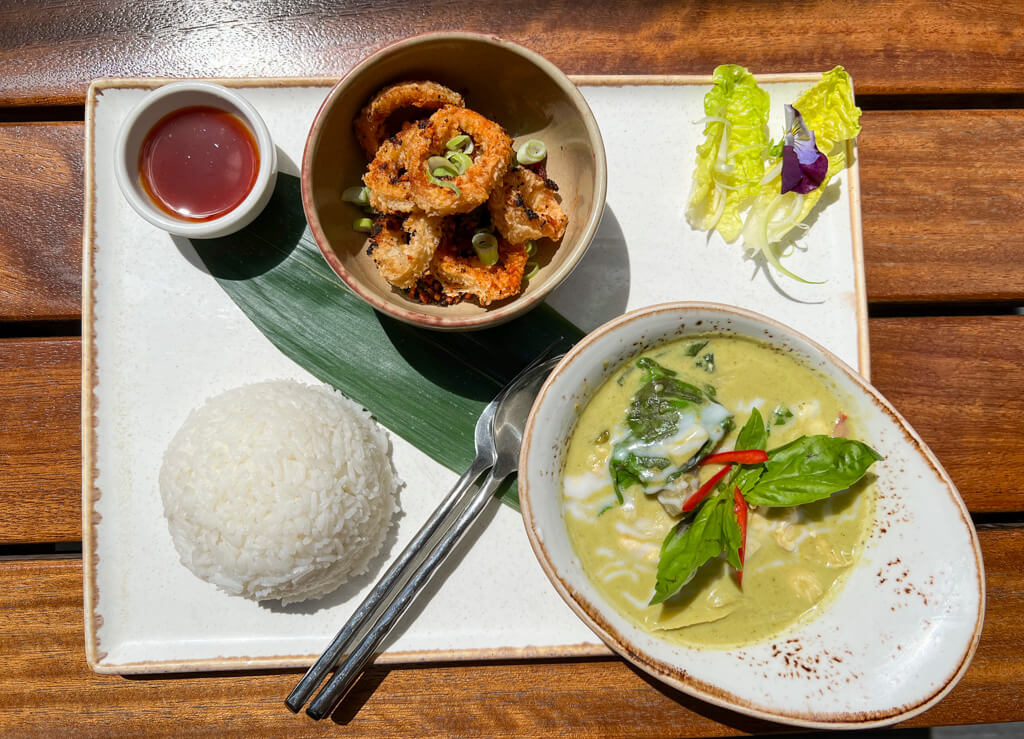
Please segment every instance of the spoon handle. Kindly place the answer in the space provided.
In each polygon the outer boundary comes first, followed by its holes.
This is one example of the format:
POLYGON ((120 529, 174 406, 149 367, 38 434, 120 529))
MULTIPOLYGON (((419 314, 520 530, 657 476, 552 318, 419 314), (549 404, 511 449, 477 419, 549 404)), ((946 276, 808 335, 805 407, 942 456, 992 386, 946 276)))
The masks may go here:
POLYGON ((423 560, 395 598, 353 650, 309 706, 306 713, 316 721, 331 713, 373 656, 382 641, 436 569, 441 564, 469 527, 484 509, 507 474, 496 477, 492 471, 448 531, 443 534, 427 557, 423 560))
POLYGON ((355 636, 382 605, 390 605, 395 599, 396 589, 405 576, 412 570, 424 548, 450 514, 464 494, 483 472, 492 467, 489 455, 478 455, 450 492, 367 596, 359 607, 334 638, 323 653, 296 685, 286 699, 285 704, 293 712, 298 712, 334 666, 348 649, 355 636))

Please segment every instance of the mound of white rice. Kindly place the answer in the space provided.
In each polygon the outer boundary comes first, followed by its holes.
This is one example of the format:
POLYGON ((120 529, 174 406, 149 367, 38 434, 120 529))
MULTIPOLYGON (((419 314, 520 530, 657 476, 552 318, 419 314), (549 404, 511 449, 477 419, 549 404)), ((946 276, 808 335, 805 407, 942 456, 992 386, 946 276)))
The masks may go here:
POLYGON ((173 541, 183 564, 196 575, 231 594, 258 600, 280 599, 283 604, 321 597, 367 569, 369 561, 379 552, 396 509, 396 491, 400 484, 389 459, 387 436, 368 414, 340 393, 326 386, 315 387, 292 381, 272 381, 236 388, 213 398, 191 413, 166 450, 159 480, 164 509, 173 541))

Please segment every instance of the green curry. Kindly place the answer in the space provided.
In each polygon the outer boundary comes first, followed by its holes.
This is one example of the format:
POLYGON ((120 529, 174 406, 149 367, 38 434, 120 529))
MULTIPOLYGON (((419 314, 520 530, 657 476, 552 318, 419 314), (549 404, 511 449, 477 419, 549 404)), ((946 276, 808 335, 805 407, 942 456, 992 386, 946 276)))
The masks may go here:
POLYGON ((735 336, 705 335, 662 345, 616 372, 584 407, 568 446, 563 482, 564 517, 573 546, 596 589, 626 617, 669 640, 691 646, 726 648, 762 640, 815 613, 857 559, 872 519, 874 492, 862 476, 879 455, 862 443, 842 438, 856 423, 845 418, 848 409, 825 377, 766 344, 735 336), (727 472, 711 453, 746 448, 751 444, 767 450, 765 463, 732 465, 727 472), (704 485, 718 471, 720 484, 704 485))

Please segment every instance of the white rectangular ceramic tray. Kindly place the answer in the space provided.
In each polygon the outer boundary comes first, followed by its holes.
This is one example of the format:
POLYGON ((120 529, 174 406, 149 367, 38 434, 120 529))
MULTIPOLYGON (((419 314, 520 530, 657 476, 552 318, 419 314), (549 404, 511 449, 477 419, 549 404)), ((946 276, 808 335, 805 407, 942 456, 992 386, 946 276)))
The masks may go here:
MULTIPOLYGON (((316 603, 267 606, 227 595, 192 575, 178 560, 162 514, 157 477, 164 449, 189 412, 213 395, 239 385, 272 378, 315 379, 272 346, 200 265, 191 247, 142 221, 121 197, 113 173, 113 145, 122 119, 159 80, 100 80, 90 88, 86 113, 86 200, 83 272, 83 517, 86 654, 92 669, 113 674, 301 666, 310 664, 458 477, 394 434, 394 463, 407 485, 400 494, 402 514, 372 572, 316 603)), ((683 217, 710 77, 576 78, 596 116, 609 158, 607 208, 598 235, 578 269, 548 302, 585 331, 625 311, 669 300, 717 301, 759 311, 800 330, 867 375, 868 351, 856 157, 822 200, 828 203, 788 264, 798 274, 827 281, 823 286, 781 282, 793 295, 786 297, 744 260, 741 248, 690 230, 683 217)), ((497 505, 485 523, 479 526, 390 640, 378 661, 419 661, 607 654, 607 650, 559 599, 534 558, 517 512, 497 505)), ((297 176, 307 129, 334 79, 218 80, 239 89, 264 117, 278 146, 280 171, 297 176)), ((818 76, 759 76, 772 98, 772 132, 781 131, 782 107, 818 76)))

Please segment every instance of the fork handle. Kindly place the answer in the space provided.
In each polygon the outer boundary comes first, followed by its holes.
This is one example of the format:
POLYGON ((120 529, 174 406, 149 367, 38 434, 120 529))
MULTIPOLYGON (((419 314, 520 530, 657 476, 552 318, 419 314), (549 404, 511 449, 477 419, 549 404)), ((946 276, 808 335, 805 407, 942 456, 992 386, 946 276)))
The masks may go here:
POLYGON ((474 521, 484 509, 507 474, 496 477, 492 470, 467 507, 459 516, 449 530, 443 534, 427 557, 423 560, 395 598, 319 693, 306 711, 316 721, 331 713, 373 656, 377 648, 432 574, 448 555, 474 521))
POLYGON ((285 704, 293 712, 297 713, 346 651, 355 636, 382 604, 390 605, 394 600, 397 587, 405 575, 410 571, 427 543, 434 535, 466 491, 491 465, 490 460, 479 454, 472 462, 469 469, 458 479, 453 488, 424 524, 331 642, 323 653, 296 685, 286 699, 285 704))

